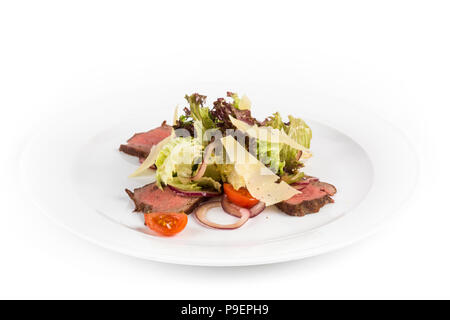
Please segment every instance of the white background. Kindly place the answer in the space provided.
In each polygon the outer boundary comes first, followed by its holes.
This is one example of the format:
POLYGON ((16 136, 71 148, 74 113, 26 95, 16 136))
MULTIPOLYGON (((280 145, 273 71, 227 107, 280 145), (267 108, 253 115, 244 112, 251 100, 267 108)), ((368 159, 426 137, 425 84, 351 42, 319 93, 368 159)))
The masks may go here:
POLYGON ((1 1, 0 6, 0 131, 2 138, 0 173, 0 298, 248 298, 449 298, 450 275, 450 214, 448 198, 448 153, 450 66, 450 9, 446 1, 160 1, 1 1), (224 83, 224 90, 233 89, 241 82, 244 73, 247 81, 263 81, 281 89, 286 82, 308 83, 298 93, 322 92, 371 109, 403 130, 416 147, 421 164, 420 183, 412 199, 381 232, 357 244, 330 254, 294 262, 257 267, 217 268, 178 266, 144 261, 107 251, 82 240, 60 228, 41 215, 23 195, 17 183, 17 164, 23 144, 41 120, 56 112, 64 112, 65 105, 91 97, 104 95, 118 88, 132 88, 137 78, 169 86, 171 82, 185 84, 187 93, 202 83, 224 83))

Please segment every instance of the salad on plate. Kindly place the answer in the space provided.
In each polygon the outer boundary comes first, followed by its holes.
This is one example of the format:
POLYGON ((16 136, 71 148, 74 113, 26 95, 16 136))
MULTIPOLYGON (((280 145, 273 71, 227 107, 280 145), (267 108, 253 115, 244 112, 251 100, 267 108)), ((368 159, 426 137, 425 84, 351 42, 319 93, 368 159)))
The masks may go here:
POLYGON ((286 123, 278 112, 260 122, 251 115, 251 103, 248 97, 244 95, 240 97, 235 93, 227 92, 227 98, 218 98, 209 108, 206 104, 206 97, 197 93, 185 96, 187 103, 182 115, 178 115, 178 107, 171 126, 165 120, 160 126, 149 131, 135 134, 119 150, 129 155, 138 157, 141 164, 129 177, 146 177, 153 171, 155 181, 134 190, 125 190, 135 205, 135 211, 144 213, 146 226, 162 236, 172 236, 179 233, 186 227, 188 220, 187 215, 193 213, 199 222, 207 227, 219 229, 237 229, 270 206, 274 205, 288 215, 297 216, 318 212, 324 205, 335 202, 331 198, 336 192, 336 187, 304 173, 305 161, 311 157, 310 146, 312 135, 311 129, 302 119, 289 115, 286 123), (221 224, 211 221, 208 217, 208 210, 220 206, 225 213, 237 217, 233 224, 221 224))

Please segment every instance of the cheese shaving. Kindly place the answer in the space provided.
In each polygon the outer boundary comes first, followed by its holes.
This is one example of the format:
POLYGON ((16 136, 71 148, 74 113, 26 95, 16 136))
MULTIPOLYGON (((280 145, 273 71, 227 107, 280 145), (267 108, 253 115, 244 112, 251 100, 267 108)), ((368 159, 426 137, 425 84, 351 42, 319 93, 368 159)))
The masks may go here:
POLYGON ((244 94, 240 100, 239 105, 239 109, 242 110, 250 110, 251 106, 251 102, 249 98, 245 95, 244 94))
POLYGON ((288 199, 301 192, 293 188, 283 181, 276 183, 280 180, 279 176, 275 175, 271 170, 266 167, 252 155, 231 136, 225 136, 221 141, 227 153, 228 157, 235 167, 236 173, 240 175, 244 180, 247 188, 251 195, 262 202, 269 206, 288 199))
POLYGON ((173 126, 175 126, 176 125, 179 118, 178 115, 178 107, 179 109, 178 104, 175 108, 174 113, 173 122, 173 126))
POLYGON ((164 146, 166 144, 170 141, 175 138, 175 133, 173 129, 172 130, 171 135, 170 135, 161 141, 156 145, 153 146, 148 156, 145 160, 136 171, 132 173, 129 177, 136 177, 140 176, 145 175, 150 167, 155 164, 155 162, 159 153, 164 146))

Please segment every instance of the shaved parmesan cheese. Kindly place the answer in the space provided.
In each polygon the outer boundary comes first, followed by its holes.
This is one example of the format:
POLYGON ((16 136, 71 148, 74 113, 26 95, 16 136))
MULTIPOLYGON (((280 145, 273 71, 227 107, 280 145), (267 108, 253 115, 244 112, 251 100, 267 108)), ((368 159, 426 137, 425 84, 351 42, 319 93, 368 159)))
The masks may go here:
POLYGON ((237 129, 242 131, 245 132, 250 129, 252 128, 252 126, 229 115, 229 117, 232 123, 237 129))
POLYGON ((173 121, 173 125, 174 127, 177 123, 178 119, 178 104, 175 108, 174 113, 173 121))
POLYGON ((245 95, 244 94, 240 100, 239 105, 239 109, 242 110, 250 110, 251 106, 251 102, 249 98, 245 95))
POLYGON ((283 131, 269 127, 259 127, 256 125, 252 126, 231 116, 229 116, 232 123, 237 129, 247 134, 251 137, 255 138, 261 141, 265 141, 275 143, 284 143, 297 150, 302 150, 302 158, 306 159, 311 157, 312 155, 309 150, 304 147, 298 143, 290 137, 283 131))
POLYGON ((272 205, 288 199, 301 192, 293 188, 283 181, 277 183, 280 179, 280 177, 274 174, 271 170, 266 167, 252 155, 231 136, 225 136, 221 141, 226 151, 228 157, 234 165, 236 173, 244 179, 246 186, 251 195, 257 199, 263 202, 268 206, 272 205))
POLYGON ((134 172, 128 177, 136 177, 144 175, 147 173, 147 169, 154 165, 158 155, 161 150, 164 146, 166 144, 170 141, 175 138, 175 133, 173 129, 172 130, 171 135, 170 135, 161 141, 156 145, 153 146, 147 158, 146 159, 135 172, 134 172))
POLYGON ((231 184, 232 185, 234 189, 239 190, 240 188, 244 188, 246 187, 246 183, 242 176, 237 173, 235 168, 236 167, 232 166, 232 170, 227 174, 227 182, 231 184))

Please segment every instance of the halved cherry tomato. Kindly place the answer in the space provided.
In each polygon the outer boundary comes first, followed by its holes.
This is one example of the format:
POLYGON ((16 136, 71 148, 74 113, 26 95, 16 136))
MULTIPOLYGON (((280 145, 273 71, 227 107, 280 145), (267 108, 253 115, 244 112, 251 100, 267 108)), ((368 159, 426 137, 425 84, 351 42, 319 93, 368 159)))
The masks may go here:
POLYGON ((235 204, 241 207, 248 208, 250 208, 254 206, 260 201, 253 197, 252 197, 248 190, 245 188, 241 188, 238 190, 234 189, 232 185, 230 184, 225 183, 223 186, 225 192, 229 200, 235 204))
POLYGON ((182 231, 185 227, 188 221, 188 216, 184 213, 167 213, 156 212, 152 213, 145 213, 145 223, 149 228, 158 233, 165 236, 172 236, 182 231))

